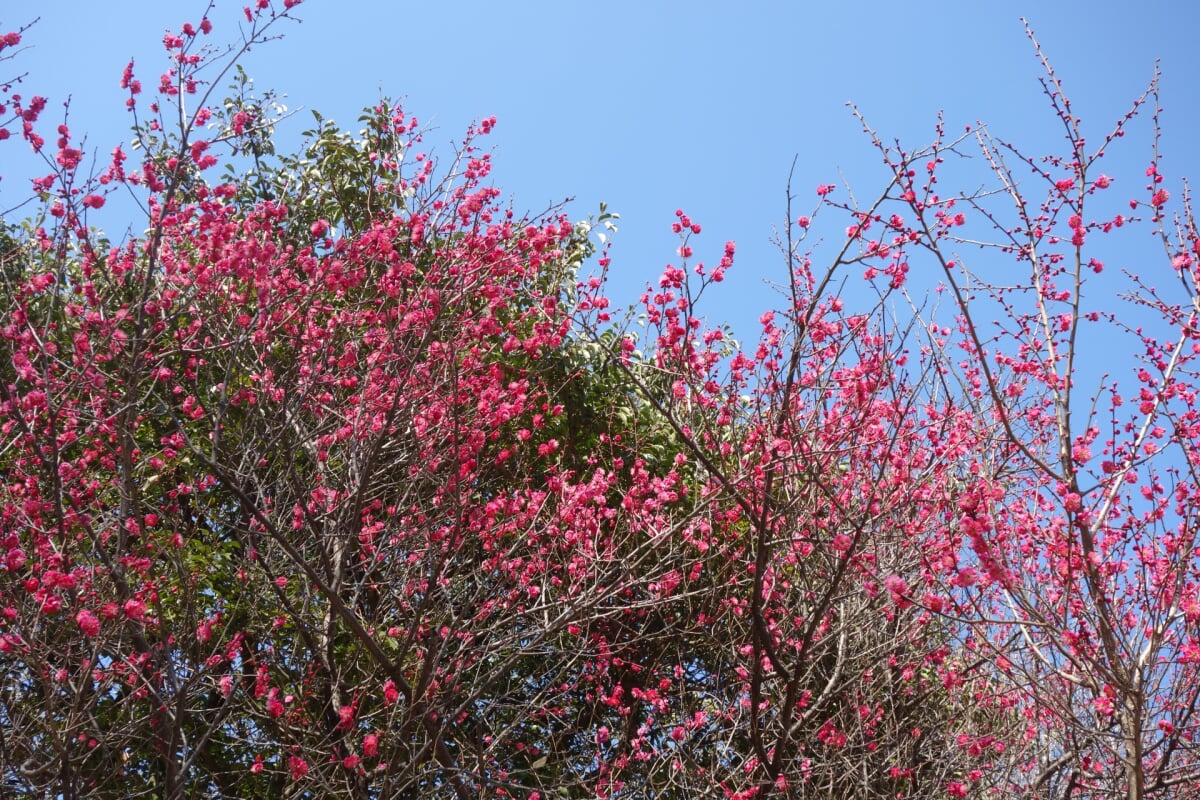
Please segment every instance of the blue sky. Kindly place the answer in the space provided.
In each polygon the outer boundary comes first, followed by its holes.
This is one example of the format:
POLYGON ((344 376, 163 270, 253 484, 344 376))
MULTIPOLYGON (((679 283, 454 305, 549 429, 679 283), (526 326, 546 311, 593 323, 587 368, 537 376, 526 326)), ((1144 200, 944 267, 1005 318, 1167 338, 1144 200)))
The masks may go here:
MULTIPOLYGON (((586 218, 603 200, 623 217, 613 254, 617 299, 628 301, 674 257, 673 212, 679 206, 706 227, 696 244, 698 259, 716 261, 726 238, 738 242, 738 262, 721 306, 707 311, 744 331, 770 298, 763 281, 786 281, 783 261, 771 243, 773 227, 784 223, 784 189, 791 161, 798 156, 795 183, 805 211, 816 184, 845 182, 867 195, 884 185, 879 160, 844 104, 854 100, 880 134, 914 145, 928 141, 939 109, 952 132, 983 119, 993 132, 1039 152, 1062 141, 1036 81, 1041 71, 1018 18, 1026 14, 1094 136, 1102 136, 1149 81, 1156 57, 1162 61, 1165 115, 1162 168, 1173 179, 1200 171, 1193 133, 1197 129, 1200 5, 1169 0, 1068 2, 848 3, 610 0, 606 2, 411 2, 306 0, 294 10, 303 23, 282 25, 283 39, 256 48, 243 62, 259 87, 285 92, 290 108, 316 109, 351 128, 359 110, 384 94, 402 99, 408 112, 437 127, 426 143, 446 153, 473 119, 496 115, 494 180, 521 210, 535 211, 572 196, 571 217, 586 218)), ((72 130, 89 132, 88 147, 104 154, 128 133, 119 76, 131 56, 149 86, 165 64, 161 36, 204 14, 204 2, 142 0, 108 3, 65 2, 46 6, 14 65, 30 74, 24 90, 60 102, 70 93, 72 130)), ((1110 172, 1138 176, 1150 157, 1147 137, 1130 136, 1110 172)), ((242 2, 217 2, 211 13, 216 43, 234 39, 242 2)), ((5 4, 0 27, 11 29, 37 16, 32 4, 5 4)), ((0 207, 8 207, 21 186, 10 170, 0 189, 0 207)), ((312 118, 304 110, 282 134, 294 142, 312 118)), ((1132 197, 1141 186, 1120 187, 1132 197)))

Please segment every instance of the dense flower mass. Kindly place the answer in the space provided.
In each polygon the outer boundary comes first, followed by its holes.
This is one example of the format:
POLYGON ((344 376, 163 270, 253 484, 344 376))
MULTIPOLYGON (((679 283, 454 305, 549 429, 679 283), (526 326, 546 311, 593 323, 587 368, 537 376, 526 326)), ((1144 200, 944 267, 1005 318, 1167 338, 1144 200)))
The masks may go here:
MULTIPOLYGON (((187 797, 705 798, 946 797, 1191 798, 1200 784, 1200 584, 1197 231, 1190 207, 1173 199, 1156 164, 1133 216, 1111 215, 1098 192, 1117 180, 1092 169, 1145 104, 1157 102, 1156 84, 1091 152, 1052 71, 1050 107, 1073 137, 1068 157, 1016 158, 984 129, 908 151, 883 147, 886 189, 865 206, 821 183, 812 207, 784 232, 788 294, 748 338, 708 324, 703 312, 735 263, 736 244, 706 245, 713 222, 675 211, 676 256, 624 315, 605 294, 613 213, 575 222, 561 209, 522 219, 488 182, 492 160, 479 146, 496 119, 474 125, 449 166, 424 153, 419 121, 388 101, 366 109, 358 137, 320 118, 298 153, 274 155, 270 106, 231 65, 299 4, 259 1, 239 14, 245 38, 227 53, 196 44, 214 28, 207 17, 163 38, 171 63, 148 100, 131 62, 120 79, 137 122, 137 147, 92 166, 66 124, 45 132, 46 99, 4 88, 0 141, 42 152, 52 173, 34 181, 35 211, 0 228, 0 793, 17 797, 187 797), (1180 288, 1160 293, 1133 276, 1111 294, 1099 249, 1127 228, 1154 231, 1180 288), (1128 375, 1081 396, 1097 324, 1129 337, 1128 375), (98 229, 118 188, 144 200, 146 235, 111 241, 98 229), (978 145, 992 185, 956 196, 946 154, 978 145), (835 240, 823 266, 804 239, 832 214, 835 240), (205 81, 212 72, 239 75, 224 102, 205 81), (909 299, 926 290, 950 299, 935 311, 909 299), (974 256, 980 237, 998 229, 1002 239, 974 256), (867 282, 872 302, 837 287, 867 282)), ((0 34, 0 63, 22 35, 0 34)))

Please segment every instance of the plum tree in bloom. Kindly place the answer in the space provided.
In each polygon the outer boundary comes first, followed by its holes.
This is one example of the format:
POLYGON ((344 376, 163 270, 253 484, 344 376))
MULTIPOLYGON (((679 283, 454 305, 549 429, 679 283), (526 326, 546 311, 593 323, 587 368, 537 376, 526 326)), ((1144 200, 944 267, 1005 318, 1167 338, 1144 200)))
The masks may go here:
POLYGON ((146 94, 131 64, 121 79, 138 124, 138 146, 88 175, 66 125, 44 136, 45 99, 7 95, 6 147, 29 146, 46 160, 35 213, 3 231, 0 386, 0 781, 11 796, 416 797, 1185 797, 1193 785, 1196 628, 1194 352, 1196 232, 1186 202, 1172 221, 1170 192, 1156 166, 1132 216, 1099 216, 1091 209, 1122 183, 1094 170, 1133 114, 1090 154, 1053 71, 1046 91, 1073 144, 1070 156, 1036 161, 978 131, 975 136, 1015 212, 996 207, 997 194, 942 195, 943 160, 968 142, 943 136, 921 152, 881 148, 890 180, 870 206, 849 206, 832 184, 817 187, 817 207, 788 227, 782 243, 789 290, 745 347, 701 317, 737 254, 730 242, 702 264, 701 223, 677 211, 678 256, 625 316, 604 295, 610 253, 596 250, 590 229, 614 216, 573 224, 560 209, 524 219, 503 206, 478 141, 496 122, 479 122, 449 161, 424 153, 420 123, 391 102, 366 109, 358 137, 319 117, 298 154, 275 154, 270 96, 254 95, 236 60, 293 13, 264 1, 249 9, 240 50, 208 49, 219 20, 188 24, 164 39, 172 66, 146 94), (1167 295, 1134 278, 1122 286, 1165 332, 1133 331, 1145 360, 1132 398, 1110 385, 1080 412, 1075 395, 1084 324, 1117 319, 1082 303, 1104 260, 1088 248, 1140 224, 1156 231, 1183 294, 1167 295), (987 250, 1029 270, 1022 286, 997 285, 962 250, 974 220, 993 225, 1003 239, 987 250), (905 307, 911 263, 939 267, 956 316, 945 321, 905 307), (147 234, 111 242, 97 227, 118 189, 144 202, 147 234), (829 212, 852 214, 846 237, 820 261, 804 239, 829 212), (865 270, 879 301, 859 308, 832 290, 849 270, 865 270), (1047 186, 1037 201, 1015 175, 1019 164, 1047 186), (209 74, 234 81, 221 102, 209 74))
POLYGON ((1187 797, 1200 785, 1195 739, 1197 620, 1198 419, 1195 406, 1200 238, 1186 190, 1177 206, 1160 167, 1158 79, 1099 140, 1087 139, 1060 80, 1043 56, 1045 94, 1069 145, 1064 153, 1035 159, 983 127, 951 139, 940 124, 935 144, 918 152, 886 147, 868 128, 892 178, 883 202, 866 210, 827 199, 826 204, 852 213, 853 262, 863 265, 868 279, 908 291, 909 263, 938 271, 955 318, 926 319, 929 353, 974 423, 956 433, 972 442, 955 501, 927 542, 923 583, 963 635, 962 646, 983 662, 1027 722, 1006 743, 1007 792, 1039 797, 1187 797), (1100 160, 1148 109, 1153 124, 1144 177, 1103 175, 1100 160), (992 174, 992 186, 974 194, 954 194, 941 186, 966 145, 974 142, 992 174), (1105 265, 1110 240, 1148 231, 1154 243, 1137 274, 1105 265), (1001 279, 992 263, 998 256, 1018 265, 1001 279), (1125 364, 1112 356, 1128 351, 1125 364))

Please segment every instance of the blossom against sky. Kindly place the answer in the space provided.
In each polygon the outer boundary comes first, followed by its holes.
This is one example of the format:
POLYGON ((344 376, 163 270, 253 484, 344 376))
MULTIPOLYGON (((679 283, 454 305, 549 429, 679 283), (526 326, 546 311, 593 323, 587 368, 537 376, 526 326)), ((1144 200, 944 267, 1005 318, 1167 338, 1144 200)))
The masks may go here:
MULTIPOLYGON (((801 211, 815 203, 818 183, 873 194, 886 180, 877 156, 845 104, 852 100, 879 134, 914 147, 930 140, 939 110, 951 131, 986 121, 993 133, 1037 153, 1061 145, 1063 133, 1041 94, 1039 66, 1020 19, 1027 16, 1094 137, 1103 136, 1146 86, 1161 59, 1165 133, 1161 168, 1171 181, 1200 172, 1193 136, 1200 114, 1194 75, 1200 74, 1200 55, 1191 42, 1200 25, 1200 6, 1160 0, 1139 3, 1095 2, 844 3, 672 1, 457 3, 305 0, 292 10, 302 23, 280 25, 282 39, 253 50, 243 63, 260 88, 274 88, 297 113, 280 131, 285 149, 311 124, 310 108, 354 130, 359 110, 384 95, 401 99, 407 112, 436 127, 426 141, 446 155, 473 120, 496 115, 493 178, 520 211, 538 212, 571 196, 570 217, 585 218, 603 201, 622 217, 613 255, 615 285, 630 298, 671 259, 677 242, 669 227, 679 206, 705 227, 696 255, 716 261, 726 239, 738 243, 737 265, 728 278, 747 299, 745 320, 733 308, 712 309, 742 326, 769 298, 762 283, 785 281, 784 263, 770 239, 785 219, 785 185, 792 162, 801 211)), ((129 0, 119 5, 71 2, 47 8, 27 34, 16 64, 29 75, 25 89, 58 104, 70 96, 72 132, 88 132, 88 150, 103 155, 129 135, 119 77, 132 56, 143 79, 153 83, 166 64, 161 37, 206 14, 203 0, 169 3, 129 0)), ((1129 173, 1149 160, 1148 125, 1140 125, 1114 154, 1111 174, 1129 173)), ((217 0, 208 11, 214 42, 236 41, 242 3, 217 0)), ((28 23, 39 12, 9 5, 1 19, 6 30, 28 23)), ((6 168, 0 207, 8 208, 24 188, 6 168)))

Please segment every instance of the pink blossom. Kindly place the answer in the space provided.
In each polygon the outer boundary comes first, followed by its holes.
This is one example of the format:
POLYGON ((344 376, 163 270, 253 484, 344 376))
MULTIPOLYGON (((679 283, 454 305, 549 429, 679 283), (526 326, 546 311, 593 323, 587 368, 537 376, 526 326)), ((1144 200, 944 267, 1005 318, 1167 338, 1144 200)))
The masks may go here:
POLYGON ((305 760, 298 756, 291 756, 288 760, 288 764, 289 770, 292 780, 297 781, 304 777, 309 772, 309 766, 305 760))
POLYGON ((267 704, 267 711, 270 716, 276 718, 281 717, 285 712, 284 706, 278 695, 278 688, 272 688, 268 697, 267 704))
POLYGON ((8 571, 15 572, 19 570, 26 563, 27 557, 24 551, 18 547, 14 547, 9 549, 6 556, 5 565, 8 571))
POLYGON ((348 730, 354 725, 355 719, 355 709, 353 705, 345 705, 338 709, 339 722, 337 727, 342 730, 348 730))
POLYGON ((884 579, 883 584, 890 594, 894 602, 899 602, 908 591, 908 587, 906 581, 898 575, 893 574, 888 576, 884 579))
POLYGON ((94 637, 99 634, 100 628, 100 621, 91 611, 84 609, 78 612, 75 617, 75 621, 83 633, 89 637, 94 637))

